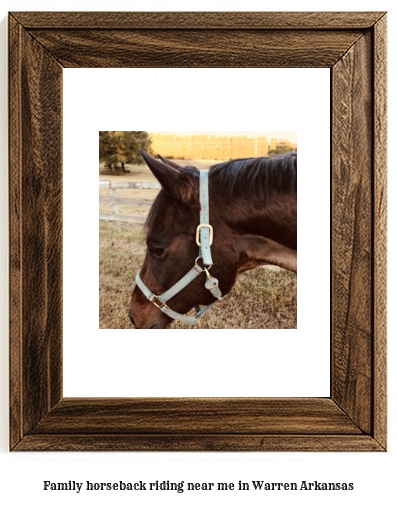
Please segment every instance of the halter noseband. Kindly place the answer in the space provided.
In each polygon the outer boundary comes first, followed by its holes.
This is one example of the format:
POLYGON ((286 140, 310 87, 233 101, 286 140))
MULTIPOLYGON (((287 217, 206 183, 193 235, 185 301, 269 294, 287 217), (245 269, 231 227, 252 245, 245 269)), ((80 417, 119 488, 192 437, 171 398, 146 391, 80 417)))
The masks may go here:
POLYGON ((200 171, 200 223, 197 228, 196 233, 196 242, 199 247, 199 254, 192 269, 167 291, 159 296, 152 293, 149 288, 145 285, 140 277, 140 270, 136 277, 136 281, 137 285, 146 297, 151 302, 164 313, 173 319, 189 325, 195 325, 201 316, 208 311, 215 302, 201 308, 198 304, 195 308, 196 312, 196 317, 191 317, 176 312, 167 306, 167 302, 189 284, 198 276, 205 271, 206 277, 205 288, 209 290, 213 296, 219 300, 222 300, 222 294, 219 288, 218 280, 210 275, 209 271, 213 263, 211 253, 211 247, 213 239, 213 229, 209 222, 209 187, 208 182, 209 174, 208 170, 200 171), (203 268, 197 263, 202 258, 203 268))

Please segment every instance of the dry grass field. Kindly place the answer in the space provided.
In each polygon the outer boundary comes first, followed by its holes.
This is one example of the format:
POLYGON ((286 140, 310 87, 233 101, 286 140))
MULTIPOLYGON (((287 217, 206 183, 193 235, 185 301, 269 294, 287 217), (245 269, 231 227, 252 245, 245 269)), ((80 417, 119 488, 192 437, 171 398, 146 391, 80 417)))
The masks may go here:
MULTIPOLYGON (((297 327, 297 278, 295 274, 282 270, 273 270, 261 267, 241 275, 233 289, 222 301, 214 305, 211 309, 201 320, 198 326, 203 329, 293 329, 297 327)), ((100 244, 100 252, 99 325, 100 329, 133 329, 129 321, 127 313, 136 274, 141 267, 146 248, 142 225, 107 222, 101 222, 99 226, 100 244)), ((172 329, 188 329, 191 327, 180 323, 174 323, 172 329)))

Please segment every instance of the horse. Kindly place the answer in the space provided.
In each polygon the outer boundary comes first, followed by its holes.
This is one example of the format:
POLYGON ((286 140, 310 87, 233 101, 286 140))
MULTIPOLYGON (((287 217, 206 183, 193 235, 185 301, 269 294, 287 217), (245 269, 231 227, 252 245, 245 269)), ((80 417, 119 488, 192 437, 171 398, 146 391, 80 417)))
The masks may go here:
POLYGON ((230 292, 239 274, 265 264, 275 265, 297 273, 297 152, 290 152, 275 156, 238 159, 213 165, 205 173, 192 166, 180 167, 177 163, 160 156, 156 159, 141 149, 142 156, 150 170, 162 186, 151 208, 145 225, 147 250, 141 270, 136 279, 137 284, 133 292, 129 308, 129 319, 137 329, 168 329, 174 319, 194 325, 198 319, 186 317, 186 313, 195 307, 199 316, 203 304, 207 311, 214 303, 230 292), (203 254, 203 248, 209 250, 209 261, 203 254))

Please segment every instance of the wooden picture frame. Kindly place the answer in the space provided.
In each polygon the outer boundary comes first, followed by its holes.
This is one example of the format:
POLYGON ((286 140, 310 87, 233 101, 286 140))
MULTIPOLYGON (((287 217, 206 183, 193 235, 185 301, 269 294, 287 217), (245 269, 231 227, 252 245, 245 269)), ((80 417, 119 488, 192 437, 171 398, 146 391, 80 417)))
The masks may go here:
POLYGON ((10 178, 10 449, 18 451, 382 451, 386 449, 386 28, 385 12, 351 13, 322 12, 288 13, 119 13, 17 12, 9 14, 10 178), (327 398, 62 398, 62 71, 64 67, 326 67, 331 69, 332 151, 332 219, 331 396, 327 398))

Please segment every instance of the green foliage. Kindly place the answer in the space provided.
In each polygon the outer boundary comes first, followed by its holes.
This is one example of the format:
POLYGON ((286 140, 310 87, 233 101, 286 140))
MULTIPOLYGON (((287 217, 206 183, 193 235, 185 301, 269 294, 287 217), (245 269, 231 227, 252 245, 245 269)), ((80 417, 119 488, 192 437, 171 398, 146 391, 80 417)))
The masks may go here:
POLYGON ((107 168, 117 174, 126 173, 125 164, 142 164, 143 162, 139 149, 141 148, 150 153, 152 152, 151 145, 152 142, 149 133, 144 131, 99 131, 99 161, 104 163, 107 168))
POLYGON ((279 141, 275 140, 275 144, 271 143, 271 145, 268 153, 270 157, 271 156, 277 155, 292 151, 296 147, 290 144, 290 142, 286 140, 280 139, 279 141))

